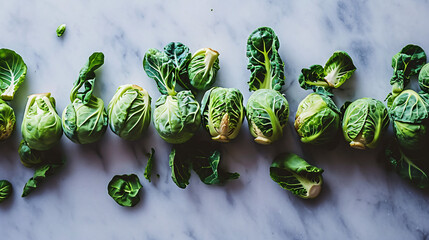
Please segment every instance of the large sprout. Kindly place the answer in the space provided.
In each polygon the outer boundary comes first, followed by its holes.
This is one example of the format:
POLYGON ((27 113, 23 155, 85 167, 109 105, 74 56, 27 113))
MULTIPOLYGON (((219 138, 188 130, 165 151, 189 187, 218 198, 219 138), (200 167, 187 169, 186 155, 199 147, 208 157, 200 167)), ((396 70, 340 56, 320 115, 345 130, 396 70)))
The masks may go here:
POLYGON ((45 93, 41 94, 34 94, 29 96, 25 110, 21 130, 23 139, 31 149, 42 151, 50 149, 60 140, 62 133, 61 119, 58 115, 55 108, 55 100, 50 93, 45 93))
POLYGON ((203 97, 202 106, 202 117, 203 125, 210 134, 213 140, 221 142, 228 142, 237 137, 241 127, 245 113, 245 110, 243 104, 243 97, 240 91, 234 88, 224 88, 216 87, 207 91, 203 97))
POLYGON ((349 142, 351 147, 358 149, 375 148, 378 144, 389 124, 389 118, 387 110, 383 103, 378 100, 370 98, 362 98, 350 103, 345 104, 344 108, 346 108, 343 117, 343 123, 342 128, 345 139, 349 142))
POLYGON ((140 138, 149 125, 151 117, 151 98, 146 90, 136 85, 127 84, 119 87, 108 106, 108 112, 109 124, 112 131, 123 139, 130 140, 135 140, 140 138))
POLYGON ((332 141, 337 134, 340 127, 340 111, 331 98, 323 94, 312 93, 302 100, 298 107, 296 114, 294 126, 303 143, 322 144, 332 141))
POLYGON ((255 142, 262 144, 269 144, 279 139, 283 134, 283 129, 286 125, 288 121, 289 111, 289 106, 287 100, 280 92, 269 89, 260 89, 253 93, 248 100, 246 107, 246 116, 248 120, 248 123, 251 134, 255 137, 255 142))
POLYGON ((95 82, 95 70, 102 66, 104 62, 104 54, 100 52, 96 52, 91 55, 85 65, 81 70, 72 90, 70 96, 71 103, 64 109, 62 116, 62 123, 64 132, 67 137, 75 143, 84 144, 92 143, 97 141, 102 137, 106 130, 108 122, 108 117, 105 109, 103 100, 93 95, 93 91, 95 82))

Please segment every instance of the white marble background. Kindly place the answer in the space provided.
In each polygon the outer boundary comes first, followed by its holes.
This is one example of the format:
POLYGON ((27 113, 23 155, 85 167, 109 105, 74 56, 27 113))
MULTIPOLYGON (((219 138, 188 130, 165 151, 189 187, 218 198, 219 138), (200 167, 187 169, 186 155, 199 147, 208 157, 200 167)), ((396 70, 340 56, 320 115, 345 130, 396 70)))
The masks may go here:
POLYGON ((389 80, 392 74, 390 64, 392 56, 408 43, 418 44, 429 53, 429 1, 418 0, 370 1, 270 1, 248 0, 210 1, 206 0, 182 1, 91 1, 84 0, 66 1, 50 0, 36 1, 0 1, 0 47, 13 49, 23 57, 28 67, 27 78, 12 104, 17 114, 18 126, 13 138, 0 143, 0 179, 9 179, 16 190, 9 200, 0 205, 0 239, 270 239, 429 239, 429 194, 413 187, 385 168, 384 163, 377 159, 380 149, 365 152, 351 149, 342 141, 334 151, 301 145, 292 126, 297 104, 310 92, 300 89, 297 81, 301 68, 324 63, 335 50, 345 50, 351 55, 357 68, 355 75, 335 94, 337 104, 363 97, 372 97, 382 100, 390 90, 389 80), (229 170, 240 172, 241 178, 222 186, 205 186, 194 173, 186 190, 180 189, 171 181, 168 164, 170 146, 161 140, 152 125, 143 140, 135 142, 127 142, 120 139, 109 130, 98 144, 83 146, 74 144, 65 137, 60 141, 69 160, 63 170, 25 199, 20 197, 24 184, 32 175, 32 170, 24 167, 20 164, 17 152, 20 136, 20 127, 27 94, 51 91, 57 102, 57 109, 60 113, 69 102, 69 93, 80 69, 93 51, 102 51, 105 55, 105 64, 97 73, 96 95, 104 99, 106 105, 120 84, 135 83, 147 89, 155 101, 159 95, 155 83, 147 77, 142 67, 142 58, 148 48, 161 48, 171 41, 182 41, 194 51, 203 47, 210 47, 219 51, 221 68, 216 85, 239 88, 247 99, 250 95, 246 84, 250 74, 246 68, 247 60, 245 53, 247 36, 259 26, 271 26, 281 41, 280 53, 286 65, 286 83, 284 90, 291 107, 290 123, 283 139, 270 147, 254 144, 245 123, 238 140, 223 146, 224 162, 229 170), (303 155, 310 162, 325 169, 323 191, 317 200, 301 200, 282 189, 269 178, 269 166, 274 156, 286 150, 303 155), (120 207, 107 195, 107 185, 114 174, 137 173, 144 187, 140 204, 133 208, 120 207), (156 171, 161 177, 149 183, 142 177, 147 158, 142 154, 151 148, 156 147, 156 171), (62 23, 67 23, 67 31, 61 39, 56 37, 55 28, 62 23))

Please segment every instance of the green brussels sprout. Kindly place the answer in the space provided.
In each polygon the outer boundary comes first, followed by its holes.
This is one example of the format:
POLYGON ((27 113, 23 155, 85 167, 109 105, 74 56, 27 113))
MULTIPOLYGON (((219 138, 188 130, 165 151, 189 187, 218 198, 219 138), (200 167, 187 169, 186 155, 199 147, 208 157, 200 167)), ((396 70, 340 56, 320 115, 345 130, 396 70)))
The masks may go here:
POLYGON ((57 37, 61 37, 64 33, 66 30, 66 24, 61 24, 56 30, 57 37))
POLYGON ((283 188, 290 191, 295 195, 302 198, 307 199, 314 198, 318 196, 321 191, 323 180, 322 174, 324 171, 323 169, 313 166, 309 164, 303 159, 295 154, 289 153, 283 153, 276 157, 273 161, 270 168, 270 175, 273 181, 277 183, 283 188))
POLYGON ((108 116, 111 130, 120 137, 127 140, 135 140, 140 138, 142 134, 149 126, 151 114, 151 98, 146 90, 136 85, 127 84, 119 87, 108 106, 108 116))
POLYGON ((289 114, 289 106, 287 100, 280 92, 270 89, 259 89, 252 94, 248 100, 246 108, 246 116, 248 121, 248 125, 251 133, 255 138, 254 141, 261 144, 269 144, 279 139, 283 134, 283 128, 287 125, 289 114))
POLYGON ((119 205, 127 207, 133 207, 140 202, 140 198, 139 193, 141 188, 143 187, 140 182, 138 176, 134 174, 128 175, 115 175, 109 183, 108 186, 108 193, 119 205))
POLYGON ((427 93, 429 93, 429 63, 427 63, 421 68, 418 79, 419 85, 421 89, 422 90, 427 93))
POLYGON ((212 137, 213 140, 221 142, 228 142, 237 137, 241 127, 245 113, 245 110, 243 104, 243 97, 240 91, 234 88, 226 88, 214 87, 206 92, 202 101, 202 118, 203 124, 212 137))
POLYGON ((44 162, 43 157, 44 159, 43 154, 41 151, 35 150, 30 148, 27 143, 23 140, 22 140, 19 146, 18 153, 19 154, 21 163, 26 167, 35 167, 40 165, 44 162))
POLYGON ((302 73, 299 78, 299 82, 302 88, 307 89, 316 89, 320 87, 328 89, 337 88, 341 86, 346 80, 350 78, 356 69, 350 56, 346 52, 342 51, 335 51, 326 63, 324 67, 320 65, 314 65, 307 69, 302 69, 302 73))
POLYGON ((75 83, 70 95, 71 102, 64 110, 62 116, 62 123, 64 132, 67 137, 75 143, 84 144, 92 143, 97 141, 102 137, 106 130, 108 122, 107 113, 105 109, 103 100, 97 97, 92 94, 95 82, 95 70, 102 66, 104 62, 104 54, 100 52, 97 52, 92 54, 87 62, 80 72, 79 77, 75 83), (84 91, 78 92, 82 86, 84 91))
POLYGON ((210 88, 214 83, 216 79, 216 75, 219 68, 219 53, 211 48, 203 48, 194 53, 189 63, 188 67, 188 71, 190 83, 195 89, 200 90, 206 90, 210 88))
POLYGON ((316 93, 312 93, 302 100, 298 107, 298 109, 296 113, 294 126, 303 143, 322 144, 327 143, 333 140, 337 134, 340 127, 340 111, 331 98, 325 95, 316 93))
POLYGON ((58 115, 55 108, 55 100, 50 93, 45 93, 41 94, 34 94, 29 96, 27 103, 21 128, 23 140, 27 143, 30 148, 41 151, 47 150, 53 147, 60 139, 62 135, 61 119, 58 115))
POLYGON ((200 106, 190 91, 180 91, 176 96, 166 95, 162 95, 156 102, 153 117, 154 126, 158 133, 166 142, 176 144, 186 142, 193 136, 200 126, 201 123, 200 106))
POLYGON ((0 180, 0 203, 4 201, 11 196, 13 189, 12 185, 9 181, 5 180, 0 180))
POLYGON ((351 147, 358 149, 375 148, 382 137, 388 126, 389 122, 389 117, 387 109, 381 101, 370 98, 362 98, 351 103, 347 103, 344 105, 342 110, 344 111, 342 128, 345 139, 349 142, 351 147))
POLYGON ((9 138, 13 132, 14 128, 15 130, 16 120, 15 115, 13 110, 7 103, 0 99, 0 141, 9 138))
POLYGON ((427 129, 429 116, 428 112, 429 106, 429 94, 425 93, 418 93, 412 90, 404 90, 393 101, 389 109, 390 116, 393 122, 393 128, 395 137, 402 148, 410 150, 417 150, 425 148, 427 146, 428 138, 428 133, 427 129))
POLYGON ((18 89, 25 79, 27 71, 27 67, 20 55, 13 51, 8 49, 0 49, 0 99, 7 100, 13 100, 15 94, 18 89))

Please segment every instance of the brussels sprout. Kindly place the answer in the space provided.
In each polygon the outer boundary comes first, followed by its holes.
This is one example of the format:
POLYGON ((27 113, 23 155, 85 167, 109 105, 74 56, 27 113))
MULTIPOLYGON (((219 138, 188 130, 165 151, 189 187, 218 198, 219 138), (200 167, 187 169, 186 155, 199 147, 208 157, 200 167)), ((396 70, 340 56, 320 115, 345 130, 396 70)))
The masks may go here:
POLYGON ((135 140, 140 138, 142 134, 149 126, 151 114, 151 98, 146 90, 136 85, 123 85, 118 88, 108 106, 108 116, 111 130, 120 137, 127 140, 135 140))
POLYGON ((409 181, 413 184, 420 188, 425 188, 429 187, 429 176, 428 178, 429 170, 429 162, 428 162, 424 152, 411 154, 408 153, 401 148, 396 141, 392 141, 392 143, 386 148, 385 152, 387 160, 396 172, 403 178, 409 181))
POLYGON ((14 128, 15 130, 16 120, 15 115, 13 110, 7 103, 0 99, 0 141, 9 138, 13 132, 14 128))
POLYGON ((23 140, 22 140, 19 146, 18 153, 19 154, 21 163, 26 167, 33 167, 41 165, 43 162, 43 154, 41 151, 35 150, 30 148, 27 143, 23 140))
POLYGON ((382 102, 371 98, 362 98, 350 103, 346 103, 343 107, 343 112, 345 110, 343 117, 343 123, 342 128, 345 139, 349 142, 351 147, 358 149, 375 148, 382 137, 388 126, 389 120, 388 111, 382 102))
POLYGON ((66 30, 66 24, 61 24, 56 30, 57 37, 61 37, 64 33, 66 30))
POLYGON ((421 70, 419 74, 418 80, 420 88, 421 88, 424 92, 429 93, 429 63, 425 65, 424 65, 421 70))
POLYGON ((289 153, 283 153, 276 157, 272 163, 270 169, 270 175, 273 181, 277 183, 283 188, 290 191, 295 195, 302 198, 306 199, 313 198, 317 197, 321 191, 323 180, 322 174, 324 170, 316 167, 309 164, 303 159, 295 154, 289 153))
POLYGON ((260 89, 253 93, 248 100, 246 107, 246 116, 248 121, 248 125, 251 133, 255 138, 254 141, 261 144, 269 144, 279 139, 283 134, 283 129, 286 125, 288 121, 289 111, 289 106, 287 100, 280 92, 269 89, 260 89))
POLYGON ((12 185, 9 181, 5 180, 0 180, 0 203, 4 201, 11 196, 13 189, 12 185))
POLYGON ((307 69, 302 69, 302 73, 299 78, 299 82, 302 88, 307 89, 316 89, 319 87, 330 89, 340 87, 346 80, 350 78, 356 69, 350 56, 346 52, 342 51, 335 51, 326 63, 324 67, 318 65, 314 65, 307 69))
POLYGON ((27 103, 21 128, 23 140, 27 143, 30 148, 41 151, 47 150, 53 147, 60 139, 62 135, 61 119, 58 115, 55 108, 55 100, 50 93, 45 93, 41 94, 34 94, 29 96, 27 103))
POLYGON ((337 134, 340 127, 340 111, 330 97, 316 93, 312 93, 302 100, 298 107, 295 118, 295 128, 303 143, 322 144, 327 143, 333 140, 337 134))
POLYGON ((213 49, 207 48, 203 48, 194 53, 188 66, 188 71, 190 83, 195 89, 200 90, 206 90, 210 88, 214 83, 216 79, 216 75, 219 68, 219 58, 218 60, 219 53, 213 49))
POLYGON ((138 202, 139 204, 140 198, 139 193, 142 186, 138 177, 134 173, 129 175, 115 175, 109 183, 108 186, 108 193, 119 205, 127 207, 134 207, 138 202))
POLYGON ((429 106, 429 94, 423 93, 417 93, 412 90, 404 90, 395 98, 389 110, 390 116, 393 122, 393 128, 395 136, 400 146, 405 149, 412 150, 424 149, 427 145, 428 139, 428 133, 427 129, 429 116, 428 112, 429 106))
POLYGON ((106 130, 108 122, 107 113, 105 109, 103 100, 97 97, 92 94, 95 82, 95 70, 99 68, 104 62, 104 53, 96 52, 91 55, 88 61, 79 73, 79 77, 75 83, 70 96, 71 103, 64 109, 62 116, 62 123, 64 132, 67 137, 75 143, 84 144, 96 142, 102 137, 106 130), (82 92, 78 92, 82 85, 84 88, 82 92))
POLYGON ((206 92, 202 101, 202 118, 203 124, 212 137, 213 140, 221 142, 228 142, 237 137, 241 127, 245 113, 245 110, 243 104, 243 97, 240 91, 234 88, 226 88, 214 87, 206 92))
POLYGON ((255 91, 259 89, 271 89, 280 91, 285 82, 284 68, 284 64, 278 52, 280 45, 279 39, 272 29, 268 27, 261 27, 252 32, 247 41, 247 49, 246 54, 249 60, 247 67, 251 72, 250 80, 248 83, 250 91, 255 91))
POLYGON ((13 100, 15 93, 23 82, 25 78, 27 71, 27 67, 20 55, 13 51, 8 49, 0 49, 0 99, 7 100, 13 100))
POLYGON ((392 67, 394 71, 393 75, 389 83, 392 85, 392 97, 395 98, 404 88, 410 82, 410 77, 417 74, 426 62, 426 55, 423 49, 419 46, 410 44, 406 46, 399 52, 393 56, 392 61, 392 67))
POLYGON ((183 143, 187 141, 193 136, 200 126, 201 122, 200 109, 199 103, 195 99, 190 91, 180 91, 176 96, 162 95, 156 102, 153 117, 154 126, 161 138, 170 143, 178 144, 179 143, 183 143))

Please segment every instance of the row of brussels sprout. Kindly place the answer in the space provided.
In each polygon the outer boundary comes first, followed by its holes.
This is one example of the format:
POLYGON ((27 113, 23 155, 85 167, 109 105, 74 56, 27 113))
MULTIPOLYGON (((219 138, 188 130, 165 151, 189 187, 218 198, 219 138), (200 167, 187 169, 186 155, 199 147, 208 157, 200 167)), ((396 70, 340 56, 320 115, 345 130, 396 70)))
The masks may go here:
MULTIPOLYGON (((154 80, 161 94, 155 103, 155 109, 151 113, 151 98, 146 90, 136 85, 123 85, 118 88, 106 110, 102 99, 94 96, 95 71, 104 64, 104 54, 99 52, 92 54, 81 70, 70 94, 70 102, 60 118, 55 109, 55 99, 48 93, 29 95, 21 130, 23 139, 19 148, 20 161, 26 166, 35 168, 35 175, 24 187, 23 197, 27 195, 46 177, 53 174, 64 162, 63 158, 52 160, 50 152, 58 143, 63 133, 75 143, 86 144, 98 141, 106 131, 108 124, 114 133, 126 140, 138 140, 149 126, 151 118, 158 133, 167 143, 182 144, 191 139, 202 124, 215 142, 228 142, 237 137, 245 116, 254 141, 261 144, 269 144, 281 138, 289 116, 289 105, 281 91, 285 81, 284 64, 278 51, 280 44, 279 39, 271 28, 261 27, 252 32, 247 41, 248 68, 251 73, 248 85, 252 94, 244 107, 242 93, 236 88, 213 87, 219 67, 219 52, 209 48, 200 49, 192 55, 188 47, 180 42, 173 42, 164 47, 163 51, 148 49, 143 60, 143 67, 148 76, 154 80), (205 91, 200 107, 194 95, 200 91, 205 91), (183 90, 177 91, 176 82, 183 90)), ((298 80, 301 87, 306 90, 314 90, 299 105, 296 113, 294 126, 302 142, 316 145, 329 144, 337 140, 340 131, 353 149, 375 148, 392 120, 394 129, 395 139, 386 151, 386 155, 394 168, 404 177, 423 188, 429 185, 426 162, 421 153, 428 142, 429 94, 429 69, 423 49, 414 45, 408 45, 392 58, 394 74, 391 80, 392 90, 387 99, 388 108, 379 100, 367 98, 345 103, 340 110, 333 100, 334 90, 351 77, 356 69, 350 56, 344 51, 335 51, 324 65, 313 65, 302 70, 298 80), (410 89, 404 90, 413 75, 419 74, 419 85, 423 92, 417 93, 410 89)), ((282 154, 274 160, 270 170, 271 178, 286 189, 303 198, 317 197, 321 189, 323 169, 315 167, 293 154, 282 154)), ((239 177, 236 173, 214 175, 220 160, 220 151, 212 149, 204 152, 190 153, 175 145, 170 155, 173 181, 183 189, 188 183, 191 167, 195 170, 204 183, 214 184, 239 177), (215 165, 209 174, 200 170, 215 165), (184 163, 184 159, 200 159, 184 163)), ((0 49, 0 141, 8 138, 13 131, 16 122, 13 110, 4 100, 12 100, 15 93, 25 78, 27 67, 19 55, 9 49, 0 49)))

